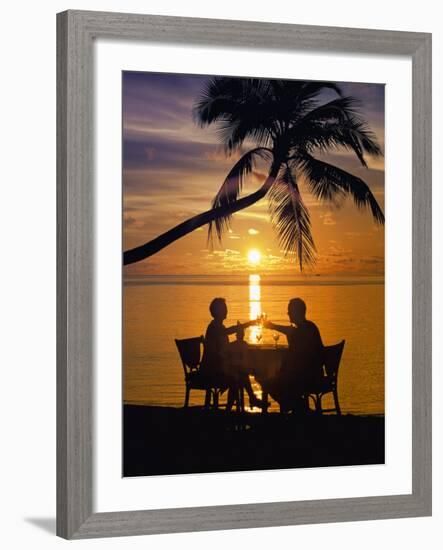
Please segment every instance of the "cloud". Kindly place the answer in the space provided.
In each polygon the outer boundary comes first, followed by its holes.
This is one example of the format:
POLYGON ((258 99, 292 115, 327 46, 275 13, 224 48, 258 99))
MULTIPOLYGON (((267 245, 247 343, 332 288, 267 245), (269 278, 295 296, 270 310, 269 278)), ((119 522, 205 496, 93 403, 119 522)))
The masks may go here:
MULTIPOLYGON (((346 248, 338 243, 336 244, 331 245, 333 246, 329 246, 328 251, 326 255, 338 257, 341 257, 345 255, 349 255, 352 251, 352 249, 348 248, 346 248)), ((334 243, 336 242, 334 241, 330 241, 334 243)))
POLYGON ((146 156, 149 161, 153 161, 156 155, 156 149, 153 147, 146 147, 145 152, 146 150, 146 156))
POLYGON ((125 227, 130 227, 130 226, 135 224, 136 223, 136 219, 134 217, 130 216, 126 216, 125 218, 124 216, 124 223, 125 227))
POLYGON ((145 223, 141 220, 134 217, 134 216, 128 215, 130 216, 124 216, 123 221, 124 227, 127 228, 131 228, 140 229, 145 227, 145 223))
POLYGON ((329 226, 330 226, 336 225, 336 222, 331 212, 320 213, 320 217, 322 220, 324 225, 329 226))
POLYGON ((269 215, 266 211, 262 212, 258 211, 258 210, 255 206, 254 210, 242 210, 236 213, 236 216, 240 218, 252 219, 262 221, 269 221, 269 215))

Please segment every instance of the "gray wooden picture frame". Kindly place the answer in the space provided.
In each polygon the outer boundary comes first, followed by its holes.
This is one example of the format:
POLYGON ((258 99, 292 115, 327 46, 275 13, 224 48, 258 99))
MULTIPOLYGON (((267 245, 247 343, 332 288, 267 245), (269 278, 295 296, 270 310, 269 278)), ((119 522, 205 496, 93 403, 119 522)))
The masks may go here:
POLYGON ((57 15, 57 264, 57 535, 68 539, 272 526, 422 516, 431 515, 431 34, 420 33, 189 18, 79 11, 67 11, 57 15), (412 428, 412 494, 386 496, 186 508, 93 513, 92 432, 93 386, 93 283, 94 261, 93 248, 93 41, 98 38, 106 38, 184 44, 225 45, 240 47, 408 56, 412 59, 413 175, 413 227, 412 428))

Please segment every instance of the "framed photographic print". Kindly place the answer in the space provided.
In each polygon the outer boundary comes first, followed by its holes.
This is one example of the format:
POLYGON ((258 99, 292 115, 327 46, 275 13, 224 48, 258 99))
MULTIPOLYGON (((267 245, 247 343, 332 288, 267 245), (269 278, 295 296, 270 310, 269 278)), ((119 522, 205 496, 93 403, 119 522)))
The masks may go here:
POLYGON ((93 12, 69 11, 58 15, 58 424, 57 533, 65 539, 418 516, 431 514, 431 208, 431 37, 427 34, 93 12))

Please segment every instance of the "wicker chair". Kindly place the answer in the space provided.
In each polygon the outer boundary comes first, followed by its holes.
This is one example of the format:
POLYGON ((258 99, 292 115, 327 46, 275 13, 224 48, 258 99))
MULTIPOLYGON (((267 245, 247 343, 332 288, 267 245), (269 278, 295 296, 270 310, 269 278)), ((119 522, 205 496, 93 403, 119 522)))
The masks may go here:
POLYGON ((175 339, 176 344, 181 360, 184 371, 185 383, 185 395, 184 408, 188 407, 191 389, 205 391, 205 407, 209 407, 212 401, 214 408, 218 408, 220 389, 209 384, 200 374, 200 368, 202 353, 202 348, 204 344, 204 336, 184 339, 175 339))
POLYGON ((339 403, 338 392, 338 373, 341 359, 345 343, 344 339, 338 344, 324 347, 325 358, 324 365, 324 376, 317 386, 308 392, 308 398, 312 399, 314 403, 316 412, 321 415, 324 412, 335 412, 339 415, 341 415, 341 411, 339 403), (332 393, 334 402, 334 407, 329 409, 322 409, 322 397, 328 393, 332 393))

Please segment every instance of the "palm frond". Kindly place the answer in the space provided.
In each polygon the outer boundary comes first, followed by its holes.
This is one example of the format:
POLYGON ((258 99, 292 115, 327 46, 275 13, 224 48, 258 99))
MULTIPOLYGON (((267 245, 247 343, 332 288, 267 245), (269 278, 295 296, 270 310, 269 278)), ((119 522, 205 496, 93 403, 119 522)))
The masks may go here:
POLYGON ((237 118, 232 117, 231 119, 220 122, 217 131, 220 141, 223 145, 225 152, 228 156, 241 148, 246 139, 249 139, 260 147, 269 147, 272 143, 272 132, 274 128, 275 122, 269 119, 269 121, 263 120, 259 121, 254 113, 254 109, 251 109, 250 116, 245 112, 237 118))
MULTIPOLYGON (((236 201, 241 191, 246 178, 252 171, 255 165, 256 158, 261 158, 267 161, 272 158, 271 152, 267 149, 258 147, 247 152, 239 159, 229 172, 212 203, 212 208, 227 207, 236 201)), ((229 228, 231 217, 231 213, 227 212, 222 214, 209 224, 208 233, 208 241, 212 243, 214 228, 220 242, 224 232, 229 228)))
POLYGON ((238 102, 242 100, 245 86, 241 79, 237 78, 219 77, 214 77, 208 80, 194 105, 193 112, 194 118, 201 126, 205 126, 231 115, 236 110, 238 102))
POLYGON ((315 108, 306 114, 290 131, 291 142, 298 147, 303 147, 310 151, 318 149, 326 152, 332 148, 343 148, 353 151, 363 166, 367 166, 364 156, 365 152, 372 156, 380 156, 382 152, 375 135, 361 118, 356 107, 359 102, 353 97, 342 97, 315 108))
POLYGON ((331 90, 341 97, 343 95, 341 89, 336 83, 320 81, 316 82, 310 82, 302 81, 300 88, 296 96, 292 99, 291 120, 295 122, 304 116, 310 111, 314 109, 319 103, 319 96, 326 90, 331 90))
POLYGON ((357 99, 351 96, 343 96, 317 106, 308 113, 305 116, 303 120, 306 121, 312 120, 319 121, 323 121, 334 120, 343 122, 351 116, 354 116, 358 114, 358 107, 361 102, 357 99))
POLYGON ((315 254, 316 250, 311 231, 311 225, 309 213, 303 202, 295 177, 291 171, 290 167, 286 166, 282 173, 272 186, 268 196, 271 221, 278 234, 280 244, 283 248, 286 256, 289 252, 294 252, 301 271, 303 268, 303 264, 312 265, 315 261, 315 254))
POLYGON ((282 126, 286 131, 293 124, 317 106, 322 92, 329 89, 341 96, 342 94, 340 87, 333 83, 325 82, 311 82, 291 80, 271 79, 269 83, 267 95, 272 111, 273 117, 282 122, 282 126))
POLYGON ((218 133, 227 155, 241 148, 244 141, 248 138, 256 142, 259 147, 269 145, 272 138, 272 133, 276 126, 275 113, 270 105, 269 90, 269 81, 265 79, 245 79, 230 77, 215 77, 209 81, 194 106, 193 113, 196 120, 202 127, 214 123, 218 123, 218 133))
POLYGON ((332 201, 350 194, 359 209, 369 208, 375 221, 380 224, 384 224, 384 215, 376 199, 367 184, 360 178, 338 167, 317 159, 307 154, 297 163, 306 177, 312 193, 320 200, 332 201))
POLYGON ((363 158, 364 151, 365 152, 372 156, 379 156, 383 154, 374 132, 369 127, 367 123, 357 116, 349 118, 343 126, 343 136, 344 140, 349 140, 349 144, 353 148, 362 164, 366 167, 366 163, 363 158))
POLYGON ((376 137, 366 125, 361 121, 350 120, 345 123, 317 123, 313 121, 298 128, 291 137, 291 145, 295 148, 295 152, 291 159, 297 158, 304 151, 311 153, 318 151, 325 153, 329 153, 333 150, 343 149, 354 153, 363 166, 367 168, 367 163, 364 157, 365 153, 374 156, 378 156, 382 154, 381 149, 377 141, 376 137))
POLYGON ((332 82, 322 81, 305 81, 304 80, 300 96, 305 100, 309 100, 317 96, 326 89, 329 89, 335 92, 337 95, 342 96, 342 91, 341 87, 337 84, 332 82))

